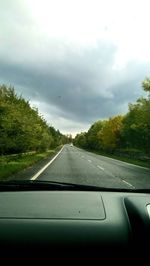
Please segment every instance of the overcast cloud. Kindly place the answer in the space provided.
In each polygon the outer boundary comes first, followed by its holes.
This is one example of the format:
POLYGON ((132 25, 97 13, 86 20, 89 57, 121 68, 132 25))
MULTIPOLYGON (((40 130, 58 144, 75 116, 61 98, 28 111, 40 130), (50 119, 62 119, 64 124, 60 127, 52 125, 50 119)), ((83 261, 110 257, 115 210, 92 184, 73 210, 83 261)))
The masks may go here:
POLYGON ((145 76, 150 76, 150 40, 148 35, 150 22, 149 10, 150 6, 149 1, 144 0, 140 1, 100 1, 93 0, 89 1, 57 0, 51 1, 41 0, 37 1, 21 0, 5 0, 0 2, 0 15, 1 19, 0 28, 0 83, 5 83, 14 86, 18 93, 22 95, 31 102, 32 106, 37 106, 41 114, 43 114, 48 123, 52 125, 64 133, 75 133, 87 130, 92 123, 99 119, 103 119, 118 114, 123 114, 127 112, 129 102, 134 102, 137 98, 143 94, 141 87, 141 83, 145 76))

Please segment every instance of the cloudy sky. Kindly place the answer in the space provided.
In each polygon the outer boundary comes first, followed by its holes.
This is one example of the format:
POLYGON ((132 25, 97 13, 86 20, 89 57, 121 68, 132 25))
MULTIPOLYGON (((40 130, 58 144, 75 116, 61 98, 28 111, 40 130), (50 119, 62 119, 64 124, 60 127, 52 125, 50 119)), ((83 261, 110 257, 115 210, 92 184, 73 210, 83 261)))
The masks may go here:
POLYGON ((44 116, 48 123, 52 125, 63 133, 72 133, 74 136, 77 132, 86 131, 92 123, 99 119, 104 119, 117 114, 124 114, 128 109, 128 103, 134 101, 143 94, 141 87, 141 82, 145 76, 150 76, 150 17, 149 13, 150 7, 150 0, 98 0, 0 0, 0 83, 14 86, 17 92, 30 101, 31 105, 38 107, 40 113, 44 116))

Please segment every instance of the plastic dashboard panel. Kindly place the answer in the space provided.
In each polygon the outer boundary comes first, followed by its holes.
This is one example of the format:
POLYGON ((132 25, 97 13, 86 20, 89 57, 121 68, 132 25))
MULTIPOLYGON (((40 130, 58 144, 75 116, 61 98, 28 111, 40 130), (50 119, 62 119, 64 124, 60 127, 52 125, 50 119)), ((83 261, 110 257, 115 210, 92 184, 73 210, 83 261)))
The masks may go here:
POLYGON ((12 192, 0 192, 0 244, 3 249, 7 246, 7 251, 12 247, 36 247, 36 249, 43 247, 48 249, 58 247, 84 247, 97 247, 99 252, 106 250, 118 249, 123 250, 135 247, 143 246, 145 239, 148 239, 150 235, 150 218, 147 210, 147 206, 150 202, 150 197, 148 194, 112 192, 105 192, 49 191, 16 191, 12 192))

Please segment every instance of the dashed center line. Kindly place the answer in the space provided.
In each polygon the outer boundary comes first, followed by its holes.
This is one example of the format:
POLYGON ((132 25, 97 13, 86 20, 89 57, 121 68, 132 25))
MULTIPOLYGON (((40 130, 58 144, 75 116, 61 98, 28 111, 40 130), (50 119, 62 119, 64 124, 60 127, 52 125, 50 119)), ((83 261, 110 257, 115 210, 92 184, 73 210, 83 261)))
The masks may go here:
POLYGON ((102 170, 104 170, 104 168, 98 165, 97 166, 98 168, 102 170))
POLYGON ((122 179, 122 182, 126 183, 128 185, 133 188, 135 188, 133 185, 126 181, 122 179))
POLYGON ((87 161, 90 163, 92 163, 92 161, 90 160, 87 161))

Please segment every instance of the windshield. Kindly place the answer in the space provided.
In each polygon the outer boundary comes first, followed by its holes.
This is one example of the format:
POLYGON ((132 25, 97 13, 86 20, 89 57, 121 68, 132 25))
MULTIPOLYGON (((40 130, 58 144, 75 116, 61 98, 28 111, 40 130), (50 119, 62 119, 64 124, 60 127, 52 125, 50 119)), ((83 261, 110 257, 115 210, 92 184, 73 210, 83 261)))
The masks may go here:
POLYGON ((106 188, 145 189, 150 189, 150 43, 149 32, 150 18, 149 14, 150 4, 149 0, 112 0, 27 0, 6 0, 0 2, 0 15, 1 19, 0 28, 0 181, 40 181, 44 181, 94 186, 106 188))

